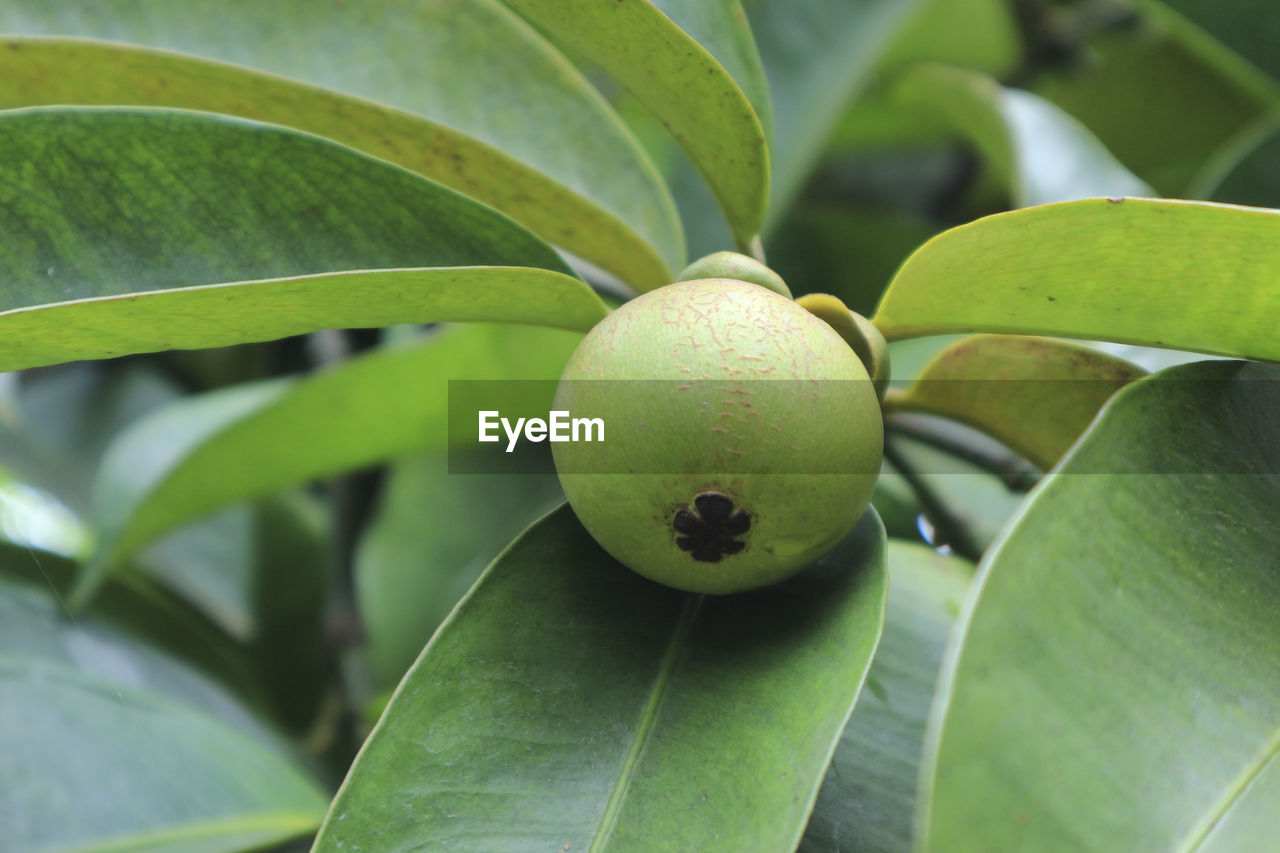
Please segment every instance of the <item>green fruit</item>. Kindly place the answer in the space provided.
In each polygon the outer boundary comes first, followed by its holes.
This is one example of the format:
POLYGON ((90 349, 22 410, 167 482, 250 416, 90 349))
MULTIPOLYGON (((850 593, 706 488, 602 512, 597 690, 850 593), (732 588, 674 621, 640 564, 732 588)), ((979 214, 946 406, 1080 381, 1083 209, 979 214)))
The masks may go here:
POLYGON ((640 296, 617 309, 587 335, 570 358, 557 390, 554 409, 604 420, 604 441, 553 443, 556 465, 566 496, 583 525, 612 556, 640 574, 670 586, 695 592, 729 593, 773 584, 812 564, 849 533, 868 506, 878 474, 884 437, 877 395, 859 358, 830 326, 790 300, 757 285, 723 278, 675 283, 640 296))

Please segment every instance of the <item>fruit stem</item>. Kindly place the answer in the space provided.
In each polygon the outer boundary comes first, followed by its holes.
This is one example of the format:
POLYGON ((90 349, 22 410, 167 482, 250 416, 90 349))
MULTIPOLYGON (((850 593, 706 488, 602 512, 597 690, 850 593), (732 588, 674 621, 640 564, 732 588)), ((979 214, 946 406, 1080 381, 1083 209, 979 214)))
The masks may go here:
POLYGON ((898 450, 890 436, 886 435, 884 454, 886 460, 901 473, 917 496, 926 516, 935 528, 937 541, 935 545, 946 544, 958 555, 975 563, 980 561, 984 550, 966 524, 948 508, 938 494, 898 450))
POLYGON ((892 413, 885 418, 886 431, 924 443, 982 469, 999 478, 1008 489, 1025 493, 1035 486, 1044 474, 1040 469, 1016 453, 993 441, 980 443, 966 439, 965 435, 948 423, 904 413, 892 413))

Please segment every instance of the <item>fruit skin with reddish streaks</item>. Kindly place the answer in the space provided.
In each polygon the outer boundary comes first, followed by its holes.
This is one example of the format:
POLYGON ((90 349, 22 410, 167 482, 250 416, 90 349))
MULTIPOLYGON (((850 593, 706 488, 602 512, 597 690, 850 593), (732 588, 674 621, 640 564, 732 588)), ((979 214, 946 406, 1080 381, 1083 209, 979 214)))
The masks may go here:
POLYGON ((673 284, 641 295, 613 312, 585 337, 566 364, 553 408, 605 421, 605 442, 561 442, 551 445, 562 486, 578 518, 600 545, 622 564, 655 581, 687 591, 726 594, 774 584, 815 562, 850 532, 870 503, 882 456, 883 430, 877 395, 861 361, 831 327, 790 300, 760 286, 727 279, 704 279, 673 284))

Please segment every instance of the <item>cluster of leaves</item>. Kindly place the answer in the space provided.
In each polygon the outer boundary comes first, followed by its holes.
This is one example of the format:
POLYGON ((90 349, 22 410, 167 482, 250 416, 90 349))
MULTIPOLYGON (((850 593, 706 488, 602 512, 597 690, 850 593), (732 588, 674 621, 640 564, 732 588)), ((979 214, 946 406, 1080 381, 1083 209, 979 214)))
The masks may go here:
POLYGON ((24 851, 317 849, 612 850, 1257 850, 1277 836, 1280 565, 1280 372, 1263 362, 1280 360, 1280 96, 1277 19, 1263 0, 1221 5, 1205 0, 370 0, 364 3, 226 0, 12 0, 0 12, 0 442, 0 847, 24 851), (887 460, 871 513, 822 563, 780 588, 722 599, 677 593, 628 574, 590 541, 545 476, 448 475, 449 379, 551 379, 612 300, 669 283, 691 255, 761 247, 797 295, 825 291, 870 317, 891 342, 899 382, 886 398, 887 460))

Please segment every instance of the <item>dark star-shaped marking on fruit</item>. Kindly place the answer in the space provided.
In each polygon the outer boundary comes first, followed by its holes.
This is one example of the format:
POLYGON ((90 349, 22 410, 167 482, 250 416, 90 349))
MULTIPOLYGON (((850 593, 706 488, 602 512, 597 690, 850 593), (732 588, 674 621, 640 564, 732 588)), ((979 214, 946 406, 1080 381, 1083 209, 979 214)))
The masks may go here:
POLYGON ((751 523, 750 514, 741 509, 736 509, 733 500, 721 493, 709 491, 698 494, 693 501, 696 513, 686 506, 678 510, 672 520, 672 527, 682 535, 675 540, 677 545, 682 551, 689 552, 694 561, 718 563, 724 556, 736 554, 743 550, 745 543, 737 537, 747 534, 751 523))

